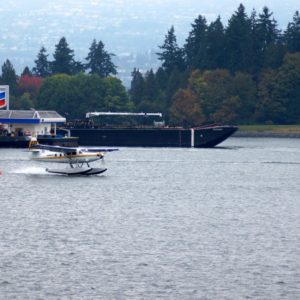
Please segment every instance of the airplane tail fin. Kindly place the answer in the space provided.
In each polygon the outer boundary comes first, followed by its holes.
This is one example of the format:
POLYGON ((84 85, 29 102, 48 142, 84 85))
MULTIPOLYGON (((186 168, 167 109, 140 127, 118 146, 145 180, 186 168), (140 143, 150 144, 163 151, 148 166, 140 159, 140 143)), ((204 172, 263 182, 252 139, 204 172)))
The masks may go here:
POLYGON ((29 147, 28 145, 29 149, 30 150, 31 150, 35 147, 34 146, 39 144, 39 143, 36 137, 31 137, 30 141, 29 142, 29 147))

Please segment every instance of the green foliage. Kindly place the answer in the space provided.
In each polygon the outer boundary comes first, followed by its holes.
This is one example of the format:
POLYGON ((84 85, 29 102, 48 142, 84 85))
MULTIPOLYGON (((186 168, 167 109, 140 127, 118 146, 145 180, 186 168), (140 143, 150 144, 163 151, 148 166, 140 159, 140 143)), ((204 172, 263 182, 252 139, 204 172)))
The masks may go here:
POLYGON ((90 74, 98 74, 101 78, 107 77, 110 75, 115 75, 117 74, 116 67, 112 61, 112 57, 115 54, 109 53, 104 49, 104 43, 101 41, 98 42, 94 39, 89 50, 90 50, 86 59, 87 60, 86 69, 88 69, 90 74))
POLYGON ((204 115, 207 122, 212 123, 216 122, 219 123, 227 122, 234 123, 247 123, 252 119, 255 109, 256 87, 250 75, 239 73, 233 76, 226 70, 215 70, 213 71, 207 71, 203 72, 197 71, 192 72, 189 81, 188 89, 191 89, 196 96, 199 104, 202 109, 204 115))
POLYGON ((74 56, 74 50, 70 49, 65 37, 62 37, 57 45, 55 45, 55 51, 53 55, 54 59, 54 61, 50 63, 52 75, 53 74, 66 74, 70 75, 81 72, 78 69, 78 64, 75 63, 74 56))
POLYGON ((48 55, 45 53, 47 52, 44 46, 42 46, 37 56, 37 59, 33 62, 35 62, 35 66, 32 71, 34 75, 42 77, 46 77, 50 75, 50 63, 48 60, 48 55))
POLYGON ((249 17, 242 3, 241 4, 229 19, 227 26, 223 26, 220 16, 209 24, 204 16, 199 15, 194 21, 185 43, 181 49, 178 45, 173 25, 168 31, 157 55, 162 64, 156 71, 150 70, 142 73, 137 69, 133 69, 131 86, 128 94, 120 80, 109 76, 117 74, 116 67, 111 60, 114 54, 106 52, 103 41, 93 40, 85 63, 74 60, 74 53, 63 36, 55 47, 54 60, 49 62, 45 47, 40 48, 32 73, 27 66, 19 79, 9 59, 3 64, 0 84, 9 84, 13 102, 12 107, 24 108, 36 104, 37 108, 46 109, 53 109, 72 118, 81 118, 86 112, 94 110, 162 112, 166 119, 178 124, 188 125, 199 124, 200 120, 204 122, 214 122, 248 124, 256 122, 274 124, 300 123, 300 66, 300 16, 297 10, 286 30, 280 31, 271 11, 265 6, 258 15, 254 9, 249 17), (41 87, 42 77, 46 79, 41 87), (89 75, 83 74, 88 71, 89 75))
POLYGON ((287 27, 287 29, 285 33, 288 51, 291 52, 300 52, 300 16, 299 11, 296 11, 293 17, 293 22, 290 22, 287 27))
POLYGON ((158 59, 162 61, 162 66, 167 73, 171 73, 176 67, 179 70, 184 70, 184 64, 183 53, 182 49, 179 48, 177 44, 177 39, 175 33, 174 27, 172 26, 165 37, 165 40, 163 45, 158 47, 161 49, 161 52, 157 53, 158 57, 158 59))
POLYGON ((225 32, 224 27, 221 21, 220 17, 217 18, 217 19, 208 26, 207 33, 207 51, 206 55, 207 59, 206 66, 207 64, 207 69, 221 69, 225 67, 225 61, 226 63, 225 54, 225 32))
POLYGON ((295 53, 291 54, 287 54, 284 59, 284 62, 277 72, 267 72, 261 81, 259 89, 260 95, 259 101, 257 107, 257 114, 260 121, 267 120, 272 120, 272 122, 279 124, 296 123, 300 123, 300 53, 295 53))
POLYGON ((11 62, 7 59, 2 66, 2 74, 0 77, 0 83, 5 85, 9 85, 10 87, 10 92, 12 95, 16 95, 17 91, 17 81, 18 77, 17 76, 14 68, 11 62))
POLYGON ((206 122, 228 122, 242 124, 249 124, 255 122, 278 123, 299 122, 299 104, 298 57, 287 54, 287 50, 294 52, 300 51, 300 17, 297 11, 284 34, 278 28, 277 22, 273 17, 273 13, 265 6, 257 16, 255 9, 248 17, 244 5, 240 4, 238 8, 229 19, 228 25, 224 27, 219 16, 215 21, 208 24, 204 16, 198 16, 192 25, 191 30, 182 49, 177 44, 174 27, 168 31, 158 57, 162 62, 162 66, 154 73, 149 76, 149 72, 143 75, 139 72, 134 72, 131 93, 131 98, 139 109, 163 112, 167 121, 170 113, 172 121, 187 123, 186 118, 188 114, 192 117, 190 100, 195 97, 206 122), (185 112, 183 108, 184 102, 187 107, 185 112))
POLYGON ((251 58, 253 57, 251 35, 251 22, 245 11, 245 8, 241 3, 237 10, 229 20, 225 35, 226 39, 226 66, 229 70, 233 72, 238 71, 249 71, 251 65, 251 58))
POLYGON ((81 118, 89 111, 108 111, 131 110, 132 106, 124 87, 118 79, 110 77, 102 79, 97 75, 88 75, 80 74, 75 76, 71 76, 64 74, 58 74, 45 79, 39 93, 38 99, 38 109, 52 109, 57 111, 71 119, 76 118, 81 118))
POLYGON ((194 22, 192 25, 192 31, 190 32, 185 44, 184 48, 186 56, 186 63, 189 69, 205 69, 207 66, 207 53, 208 47, 207 34, 208 28, 206 19, 200 15, 194 22))
POLYGON ((13 97, 11 102, 12 104, 10 108, 14 110, 29 110, 35 106, 34 103, 33 99, 32 99, 30 94, 26 92, 27 93, 22 94, 22 96, 17 98, 15 97, 13 97))
POLYGON ((145 82, 142 74, 138 69, 134 69, 131 75, 132 75, 131 87, 129 91, 130 96, 132 101, 137 108, 143 100, 145 92, 145 82))

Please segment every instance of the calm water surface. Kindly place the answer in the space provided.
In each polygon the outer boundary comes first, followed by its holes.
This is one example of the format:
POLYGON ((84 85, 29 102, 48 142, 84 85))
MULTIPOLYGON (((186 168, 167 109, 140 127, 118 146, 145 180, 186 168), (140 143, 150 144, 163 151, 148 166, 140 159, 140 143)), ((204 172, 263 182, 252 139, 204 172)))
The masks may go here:
POLYGON ((256 139, 230 138, 218 148, 212 149, 122 148, 119 152, 107 154, 105 164, 108 169, 105 175, 92 177, 67 177, 45 173, 44 168, 50 165, 29 161, 29 153, 16 149, 0 149, 0 274, 0 299, 300 299, 300 139, 256 139))

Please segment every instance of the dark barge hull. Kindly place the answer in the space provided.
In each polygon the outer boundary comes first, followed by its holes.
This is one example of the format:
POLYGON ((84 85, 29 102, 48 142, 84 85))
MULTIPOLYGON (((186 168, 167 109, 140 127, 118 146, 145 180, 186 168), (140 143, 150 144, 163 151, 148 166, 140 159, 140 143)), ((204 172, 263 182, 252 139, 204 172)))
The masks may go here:
POLYGON ((235 132, 238 128, 235 126, 208 126, 204 127, 190 129, 178 128, 69 128, 71 135, 74 136, 79 137, 79 146, 97 146, 142 147, 186 147, 207 148, 216 146, 225 140, 235 132))
MULTIPOLYGON (((78 146, 78 138, 76 137, 48 137, 44 136, 42 137, 38 137, 38 141, 40 144, 55 145, 70 147, 74 147, 78 146)), ((1 136, 0 137, 0 148, 28 148, 30 139, 28 137, 20 136, 22 137, 1 136)))

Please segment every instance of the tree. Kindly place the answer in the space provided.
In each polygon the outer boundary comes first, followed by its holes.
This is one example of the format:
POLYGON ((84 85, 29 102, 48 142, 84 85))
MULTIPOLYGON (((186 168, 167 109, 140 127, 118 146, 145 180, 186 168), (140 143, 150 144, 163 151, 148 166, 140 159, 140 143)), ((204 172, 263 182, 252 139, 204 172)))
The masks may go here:
POLYGON ((215 21, 210 23, 207 30, 207 54, 206 52, 207 60, 207 69, 221 69, 225 67, 225 36, 224 27, 221 21, 220 17, 218 17, 215 21))
POLYGON ((138 111, 149 112, 161 111, 161 107, 159 99, 159 93, 160 93, 158 85, 156 81, 155 75, 152 69, 149 70, 151 71, 147 71, 144 77, 144 95, 142 96, 142 100, 139 104, 137 108, 138 111))
POLYGON ((259 122, 265 122, 277 124, 296 124, 300 122, 300 52, 296 53, 287 53, 284 59, 282 66, 277 70, 265 71, 259 85, 259 99, 256 110, 256 117, 259 122))
POLYGON ((48 60, 48 56, 46 53, 46 49, 42 46, 37 56, 37 58, 35 61, 35 66, 32 71, 34 75, 39 76, 44 78, 50 75, 50 63, 48 60))
POLYGON ((150 71, 147 71, 144 78, 145 84, 145 97, 147 101, 149 101, 153 102, 157 100, 158 92, 158 87, 153 70, 151 68, 150 71))
POLYGON ((163 51, 157 53, 158 57, 158 59, 162 61, 162 66, 167 73, 169 74, 175 69, 177 69, 181 71, 184 70, 184 66, 183 51, 178 47, 174 27, 172 26, 165 37, 165 40, 163 45, 158 47, 163 51))
POLYGON ((28 66, 26 66, 21 74, 21 76, 25 75, 32 76, 32 72, 30 70, 28 66))
POLYGON ((65 37, 62 37, 57 45, 55 45, 55 51, 53 55, 54 59, 54 60, 51 64, 51 69, 53 74, 66 74, 70 75, 74 74, 74 63, 75 65, 74 56, 74 50, 70 49, 65 37))
POLYGON ((192 29, 187 39, 184 47, 186 58, 187 66, 191 69, 205 69, 207 66, 207 47, 208 49, 207 40, 207 32, 208 28, 206 18, 199 15, 192 25, 192 29))
POLYGON ((279 37, 281 32, 277 28, 277 23, 275 19, 270 17, 274 14, 266 7, 264 7, 262 12, 257 20, 255 29, 255 33, 257 44, 257 52, 256 54, 258 58, 257 62, 259 66, 264 68, 269 67, 278 67, 282 62, 282 58, 280 58, 280 41, 279 37))
POLYGON ((245 11, 245 8, 241 3, 237 10, 229 20, 228 25, 225 32, 226 40, 226 66, 229 70, 233 72, 238 71, 247 71, 251 70, 253 53, 252 49, 251 32, 251 23, 245 11))
POLYGON ((25 93, 21 95, 23 96, 17 98, 12 101, 12 107, 10 107, 14 110, 29 110, 32 108, 34 108, 34 102, 31 97, 29 93, 25 93))
POLYGON ((46 78, 43 82, 37 100, 37 105, 39 109, 55 110, 64 115, 68 114, 69 118, 81 118, 89 111, 119 111, 132 109, 132 105, 128 98, 126 90, 119 79, 113 77, 101 78, 97 75, 87 75, 82 73, 75 76, 72 76, 64 74, 59 74, 46 78))
POLYGON ((2 74, 0 80, 1 84, 8 85, 9 85, 10 89, 10 93, 14 95, 17 93, 17 79, 18 79, 14 68, 11 62, 8 59, 3 63, 2 68, 2 74))
POLYGON ((136 107, 137 108, 138 108, 140 103, 142 102, 144 98, 145 88, 145 82, 143 76, 139 70, 139 69, 134 68, 133 72, 131 74, 132 78, 131 82, 131 86, 129 92, 130 98, 136 107))
POLYGON ((255 118, 256 122, 263 123, 277 123, 277 117, 284 113, 285 109, 282 103, 273 101, 271 91, 274 85, 274 79, 277 74, 276 70, 267 69, 261 73, 258 88, 258 101, 256 105, 255 114, 255 118))
POLYGON ((250 75, 239 73, 232 75, 226 70, 218 70, 201 72, 196 70, 190 75, 188 87, 195 95, 207 122, 221 122, 248 123, 253 118, 256 102, 256 91, 255 84, 250 75))
POLYGON ((109 53, 103 48, 105 47, 103 42, 101 41, 98 42, 94 39, 89 49, 90 50, 86 59, 87 60, 86 69, 88 69, 90 74, 97 74, 102 78, 106 77, 110 75, 115 75, 117 74, 116 67, 112 61, 112 57, 115 55, 111 53, 109 53))
POLYGON ((287 27, 287 29, 285 32, 286 39, 288 51, 293 53, 296 52, 300 52, 300 16, 299 11, 296 11, 293 17, 293 22, 290 22, 287 27))
POLYGON ((166 88, 164 92, 164 97, 162 105, 164 114, 166 119, 167 120, 170 114, 170 108, 172 104, 174 94, 179 90, 179 89, 184 87, 184 77, 185 73, 180 72, 176 67, 171 73, 167 82, 167 84, 166 88))
POLYGON ((108 111, 132 111, 133 109, 133 104, 130 100, 127 92, 120 79, 113 77, 107 77, 102 79, 102 80, 104 87, 105 94, 104 95, 104 109, 108 111))
POLYGON ((18 84, 18 88, 20 92, 20 94, 28 93, 31 97, 33 99, 35 99, 37 96, 40 88, 42 84, 42 77, 35 76, 31 76, 27 74, 20 76, 20 78, 18 84))
POLYGON ((173 102, 170 110, 171 112, 171 121, 177 125, 182 125, 186 127, 201 126, 204 122, 205 118, 202 111, 197 99, 196 95, 189 89, 181 89, 174 95, 173 102))
MULTIPOLYGON (((254 117, 257 100, 257 89, 256 84, 251 75, 245 73, 237 72, 233 77, 231 81, 230 94, 226 103, 228 107, 230 103, 231 112, 235 114, 235 117, 230 120, 227 118, 228 121, 233 121, 240 124, 249 124, 254 121, 254 117)), ((228 114, 229 117, 229 111, 228 114)))
POLYGON ((189 81, 189 88, 193 91, 197 98, 205 116, 206 120, 209 122, 215 122, 214 115, 221 107, 224 100, 230 96, 230 90, 232 78, 227 70, 220 70, 200 72, 201 71, 197 70, 192 72, 189 81))

